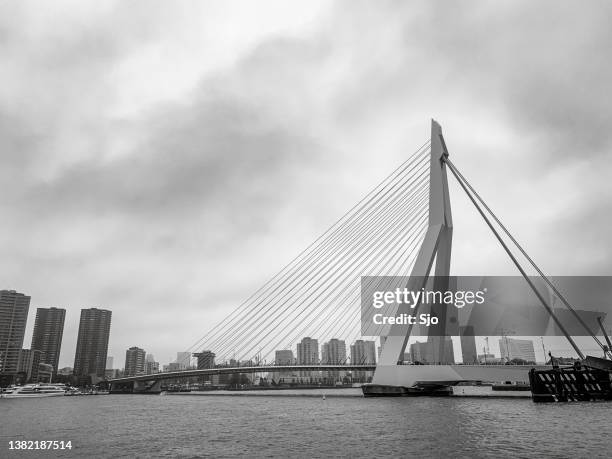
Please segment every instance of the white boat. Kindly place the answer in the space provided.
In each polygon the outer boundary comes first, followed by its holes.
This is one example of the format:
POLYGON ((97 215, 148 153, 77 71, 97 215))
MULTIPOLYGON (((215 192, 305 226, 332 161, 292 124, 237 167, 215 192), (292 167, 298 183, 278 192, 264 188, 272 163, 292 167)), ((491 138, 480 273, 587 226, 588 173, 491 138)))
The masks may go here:
POLYGON ((58 396, 64 396, 66 389, 64 385, 60 384, 49 384, 42 383, 40 384, 29 384, 21 386, 13 386, 6 389, 0 394, 0 398, 36 398, 58 396))

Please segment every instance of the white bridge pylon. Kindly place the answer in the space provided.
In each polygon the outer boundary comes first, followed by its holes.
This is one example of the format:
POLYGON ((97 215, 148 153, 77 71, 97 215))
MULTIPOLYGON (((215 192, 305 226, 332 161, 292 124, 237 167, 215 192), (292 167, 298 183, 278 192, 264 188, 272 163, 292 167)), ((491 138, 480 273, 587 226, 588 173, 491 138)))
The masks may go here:
MULTIPOLYGON (((411 272, 407 287, 410 291, 418 291, 425 286, 435 259, 435 291, 444 291, 448 289, 453 227, 446 169, 446 165, 444 159, 448 154, 440 125, 432 119, 431 130, 430 176, 429 201, 429 213, 428 228, 411 272)), ((379 365, 395 365, 404 360, 403 356, 410 336, 411 326, 405 336, 398 331, 404 329, 405 325, 393 325, 383 344, 379 361, 379 365)), ((428 340, 433 346, 433 354, 436 362, 447 363, 447 358, 444 354, 444 325, 446 321, 444 308, 433 308, 432 311, 438 317, 440 329, 436 330, 428 340)), ((397 308, 394 315, 405 313, 415 313, 420 303, 411 312, 408 305, 401 303, 397 308)))

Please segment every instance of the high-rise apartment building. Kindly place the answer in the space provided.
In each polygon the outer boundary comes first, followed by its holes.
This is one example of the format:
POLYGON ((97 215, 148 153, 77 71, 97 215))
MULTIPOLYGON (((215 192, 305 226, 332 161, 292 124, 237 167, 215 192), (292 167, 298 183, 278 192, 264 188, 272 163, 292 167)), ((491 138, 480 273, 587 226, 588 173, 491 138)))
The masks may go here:
POLYGON ((74 373, 79 379, 80 384, 86 383, 87 376, 104 377, 107 357, 112 312, 108 310, 93 308, 81 310, 79 329, 74 364, 74 373))
POLYGON ((155 358, 153 354, 148 354, 147 352, 145 359, 145 374, 154 374, 159 372, 159 362, 155 361, 155 358))
POLYGON ((126 352, 124 375, 127 376, 133 376, 145 373, 145 360, 146 354, 145 350, 137 347, 130 347, 126 352))
POLYGON ((13 383, 18 370, 20 355, 22 349, 30 302, 30 297, 14 290, 0 290, 0 386, 6 386, 13 383))
POLYGON ((319 350, 318 341, 309 337, 304 337, 300 343, 297 343, 297 363, 301 365, 314 364, 319 364, 319 350))
MULTIPOLYGON (((309 337, 304 337, 301 342, 297 343, 297 364, 302 365, 319 364, 320 360, 319 355, 319 350, 318 341, 309 337)), ((320 372, 306 371, 300 371, 299 374, 301 378, 316 379, 320 378, 320 372)))
POLYGON ((504 337, 499 340, 499 345, 502 359, 508 360, 519 359, 524 360, 531 363, 535 363, 535 355, 534 344, 532 340, 527 340, 515 339, 504 337))
POLYGON ((462 358, 464 364, 474 364, 478 363, 478 356, 476 344, 476 339, 474 335, 474 331, 473 326, 466 326, 460 328, 460 342, 461 346, 462 358))
POLYGON ((57 374, 64 327, 65 315, 65 309, 57 308, 37 308, 34 328, 31 345, 31 349, 41 351, 41 363, 47 364, 53 366, 53 375, 57 374))
POLYGON ((353 345, 350 346, 351 362, 353 364, 376 364, 376 350, 374 341, 360 340, 356 340, 353 345))
POLYGON ((294 358, 293 351, 291 350, 276 350, 275 353, 275 365, 290 365, 294 364, 294 358))
MULTIPOLYGON (((427 342, 417 342, 410 345, 410 355, 412 362, 430 363, 439 363, 435 361, 437 353, 434 347, 434 343, 428 340, 427 342)), ((451 338, 446 337, 443 341, 445 359, 449 362, 454 362, 454 350, 451 338)))
MULTIPOLYGON (((376 364, 376 348, 375 341, 360 340, 356 340, 350 347, 351 364, 376 364)), ((353 381, 369 382, 373 376, 373 371, 354 370, 353 375, 353 381)))
POLYGON ((321 363, 324 364, 344 364, 347 358, 345 341, 333 338, 329 341, 323 345, 321 363))
MULTIPOLYGON (((295 365, 295 360, 294 355, 292 350, 288 349, 284 350, 275 350, 275 365, 295 365)), ((295 375, 293 370, 284 370, 286 371, 275 372, 270 374, 273 380, 278 381, 282 380, 292 382, 297 375, 295 375)))
MULTIPOLYGON (((345 364, 347 358, 345 341, 334 338, 323 344, 321 363, 324 364, 345 364)), ((323 371, 323 377, 331 381, 341 381, 346 375, 346 371, 331 370, 323 371)))

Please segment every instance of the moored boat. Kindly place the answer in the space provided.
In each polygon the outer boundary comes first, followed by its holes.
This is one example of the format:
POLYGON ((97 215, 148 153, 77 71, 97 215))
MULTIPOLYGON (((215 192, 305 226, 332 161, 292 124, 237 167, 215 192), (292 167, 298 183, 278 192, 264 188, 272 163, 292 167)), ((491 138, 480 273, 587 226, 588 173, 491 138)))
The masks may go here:
POLYGON ((532 369, 529 374, 533 402, 556 402, 605 400, 612 401, 612 361, 591 356, 587 356, 582 362, 576 362, 573 366, 563 367, 555 365, 551 369, 543 370, 532 369))
POLYGON ((49 384, 42 383, 40 384, 29 384, 21 386, 13 386, 6 389, 0 394, 0 398, 37 398, 57 396, 64 396, 66 389, 64 385, 60 384, 49 384))

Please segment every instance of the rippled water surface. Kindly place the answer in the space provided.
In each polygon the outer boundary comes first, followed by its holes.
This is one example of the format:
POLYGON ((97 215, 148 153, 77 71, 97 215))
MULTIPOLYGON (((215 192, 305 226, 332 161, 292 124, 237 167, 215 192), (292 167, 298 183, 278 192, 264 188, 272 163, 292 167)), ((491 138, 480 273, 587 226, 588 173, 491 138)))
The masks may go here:
POLYGON ((110 395, 82 397, 59 397, 40 399, 0 400, 0 457, 234 457, 238 456, 319 457, 612 457, 612 403, 557 404, 539 405, 527 400, 512 400, 437 398, 392 398, 329 397, 247 396, 184 396, 110 395), (8 451, 8 440, 72 440, 73 450, 60 452, 24 451, 8 451))

